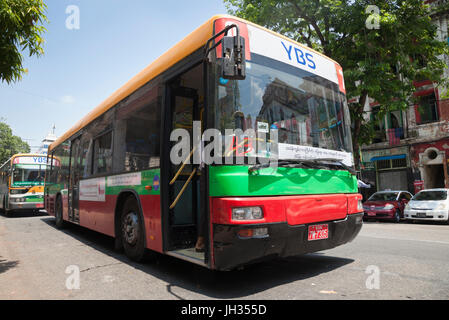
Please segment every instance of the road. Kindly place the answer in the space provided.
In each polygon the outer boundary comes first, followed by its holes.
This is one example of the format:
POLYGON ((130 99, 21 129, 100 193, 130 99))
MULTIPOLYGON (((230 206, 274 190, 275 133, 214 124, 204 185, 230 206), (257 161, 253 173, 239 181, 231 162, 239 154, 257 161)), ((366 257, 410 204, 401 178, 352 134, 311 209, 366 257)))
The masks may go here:
POLYGON ((449 299, 449 226, 429 223, 421 224, 374 222, 365 223, 360 234, 353 242, 334 249, 308 255, 276 260, 250 266, 242 270, 223 273, 215 273, 198 266, 166 256, 159 256, 156 261, 140 264, 131 262, 123 255, 113 251, 113 240, 103 235, 74 226, 62 231, 55 229, 53 217, 23 213, 11 218, 0 215, 0 299, 173 299, 271 299, 275 300, 360 299, 449 299), (79 282, 75 281, 76 270, 79 270, 79 282))

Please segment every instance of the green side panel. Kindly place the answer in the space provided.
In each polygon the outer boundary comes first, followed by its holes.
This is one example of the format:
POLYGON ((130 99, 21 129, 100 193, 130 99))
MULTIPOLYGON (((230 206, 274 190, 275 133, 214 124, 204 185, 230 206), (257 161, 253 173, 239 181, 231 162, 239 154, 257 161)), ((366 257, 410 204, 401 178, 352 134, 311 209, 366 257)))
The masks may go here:
POLYGON ((42 202, 45 200, 41 197, 43 196, 26 196, 25 198, 26 202, 42 202))
POLYGON ((347 171, 337 170, 304 169, 300 168, 287 168, 283 167, 275 168, 265 168, 251 174, 248 173, 249 166, 210 166, 209 172, 210 180, 210 196, 216 197, 237 196, 269 196, 296 195, 348 193, 358 193, 357 178, 347 171))
MULTIPOLYGON (((140 195, 160 195, 160 186, 161 182, 160 175, 160 168, 156 169, 152 169, 134 173, 119 175, 117 176, 107 177, 106 190, 106 195, 117 195, 124 189, 132 189, 136 191, 140 195), (124 183, 124 185, 116 186, 110 186, 112 179, 119 177, 128 176, 133 176, 131 175, 140 176, 140 183, 135 182, 128 183, 124 183), (151 187, 151 189, 146 189, 146 187, 151 187)), ((139 179, 135 180, 138 181, 139 179)))

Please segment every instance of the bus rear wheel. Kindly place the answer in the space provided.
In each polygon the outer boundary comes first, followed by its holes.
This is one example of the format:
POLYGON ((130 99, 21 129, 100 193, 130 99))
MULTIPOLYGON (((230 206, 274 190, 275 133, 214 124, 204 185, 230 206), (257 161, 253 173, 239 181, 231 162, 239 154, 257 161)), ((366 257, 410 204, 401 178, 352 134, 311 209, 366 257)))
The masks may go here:
POLYGON ((63 219, 63 215, 62 202, 61 197, 58 197, 55 204, 55 224, 57 229, 63 229, 66 225, 65 221, 63 219))
POLYGON ((128 197, 125 201, 122 212, 120 222, 121 220, 121 237, 123 248, 127 257, 132 260, 138 262, 143 261, 145 256, 145 238, 142 218, 141 217, 140 210, 136 200, 132 197, 128 197))

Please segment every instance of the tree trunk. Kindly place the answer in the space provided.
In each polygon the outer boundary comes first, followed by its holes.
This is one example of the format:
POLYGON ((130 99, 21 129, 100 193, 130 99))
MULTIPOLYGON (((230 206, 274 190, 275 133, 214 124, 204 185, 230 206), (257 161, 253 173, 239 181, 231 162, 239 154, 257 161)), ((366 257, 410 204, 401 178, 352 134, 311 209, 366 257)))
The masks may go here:
POLYGON ((368 96, 367 92, 362 92, 362 95, 360 96, 358 104, 354 105, 354 109, 352 113, 354 115, 353 119, 354 123, 353 136, 353 150, 356 170, 360 170, 361 166, 360 151, 361 148, 359 140, 360 135, 363 121, 364 120, 363 115, 364 107, 367 100, 368 96))

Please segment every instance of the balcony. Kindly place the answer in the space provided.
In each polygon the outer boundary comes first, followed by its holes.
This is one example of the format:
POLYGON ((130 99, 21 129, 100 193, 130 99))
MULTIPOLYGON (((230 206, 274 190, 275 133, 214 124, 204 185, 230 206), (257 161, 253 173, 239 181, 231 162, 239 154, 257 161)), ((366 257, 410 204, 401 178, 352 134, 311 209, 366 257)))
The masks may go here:
POLYGON ((401 139, 404 139, 404 129, 402 128, 395 128, 393 129, 387 129, 387 133, 389 144, 393 146, 394 145, 399 145, 401 139))

